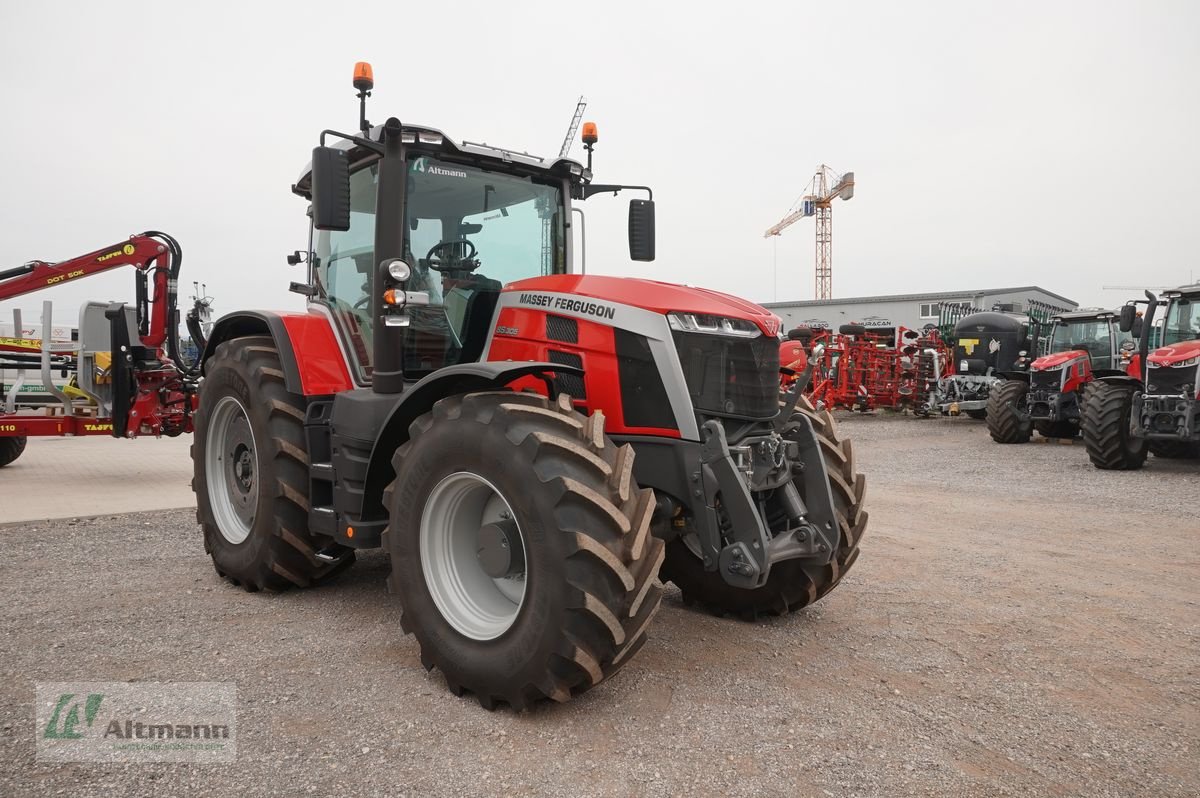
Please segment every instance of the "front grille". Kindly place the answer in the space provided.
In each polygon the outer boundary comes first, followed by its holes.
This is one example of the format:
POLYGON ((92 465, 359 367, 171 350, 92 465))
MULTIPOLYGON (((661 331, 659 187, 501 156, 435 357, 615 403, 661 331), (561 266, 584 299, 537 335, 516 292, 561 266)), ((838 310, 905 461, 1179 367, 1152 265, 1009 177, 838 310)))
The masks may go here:
POLYGON ((779 383, 779 340, 773 337, 761 336, 750 339, 677 331, 673 336, 694 409, 713 415, 758 419, 774 418, 778 411, 779 383))
POLYGON ((1197 365, 1183 368, 1174 368, 1164 367, 1148 369, 1148 376, 1147 393, 1153 395, 1191 395, 1196 382, 1197 372, 1197 365))
POLYGON ((1062 373, 1061 368, 1049 371, 1032 371, 1030 375, 1030 385, 1031 391, 1057 391, 1061 385, 1062 373))

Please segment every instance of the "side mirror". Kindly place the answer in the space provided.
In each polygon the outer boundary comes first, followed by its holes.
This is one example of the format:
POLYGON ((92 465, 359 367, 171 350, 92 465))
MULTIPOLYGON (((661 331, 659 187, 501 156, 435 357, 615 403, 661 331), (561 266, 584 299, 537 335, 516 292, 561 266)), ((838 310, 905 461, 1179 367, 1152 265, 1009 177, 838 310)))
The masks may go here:
POLYGON ((1134 320, 1132 328, 1132 337, 1136 339, 1140 339, 1142 335, 1144 323, 1143 318, 1139 317, 1134 320))
POLYGON ((630 201, 628 230, 630 258, 635 261, 653 261, 655 257, 655 216, 654 201, 635 199, 630 201))
POLYGON ((1131 304, 1127 304, 1121 307, 1119 322, 1119 327, 1122 332, 1128 332, 1133 329, 1136 316, 1136 306, 1131 304))
POLYGON ((313 224, 317 230, 346 231, 350 229, 350 191, 348 155, 346 151, 328 147, 315 147, 312 152, 312 171, 311 176, 313 224))

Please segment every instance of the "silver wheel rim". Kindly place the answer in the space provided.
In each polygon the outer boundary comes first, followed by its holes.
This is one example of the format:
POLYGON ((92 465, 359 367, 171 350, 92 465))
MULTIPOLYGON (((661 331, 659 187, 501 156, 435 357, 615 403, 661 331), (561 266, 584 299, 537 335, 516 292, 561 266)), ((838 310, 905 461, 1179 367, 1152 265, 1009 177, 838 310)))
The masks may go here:
POLYGON ((235 397, 227 396, 220 399, 213 410, 205 441, 205 467, 207 491, 218 530, 223 538, 235 546, 247 540, 255 520, 259 491, 259 466, 254 439, 246 410, 235 397))
POLYGON ((480 560, 480 531, 486 525, 510 521, 516 533, 513 548, 519 547, 520 562, 525 562, 525 548, 522 534, 507 499, 488 480, 468 472, 457 472, 442 479, 429 495, 421 516, 419 541, 422 572, 431 597, 445 620, 460 633, 473 640, 485 641, 497 638, 513 625, 522 607, 526 589, 526 575, 523 567, 519 574, 494 578, 486 572, 480 560))

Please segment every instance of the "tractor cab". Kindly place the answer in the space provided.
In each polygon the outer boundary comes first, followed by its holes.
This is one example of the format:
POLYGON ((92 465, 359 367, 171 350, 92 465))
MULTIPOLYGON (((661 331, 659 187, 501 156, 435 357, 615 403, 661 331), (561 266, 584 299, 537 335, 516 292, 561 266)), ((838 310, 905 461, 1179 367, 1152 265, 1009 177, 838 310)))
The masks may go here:
POLYGON ((1136 348, 1134 336, 1130 333, 1121 331, 1116 323, 1117 313, 1107 310, 1084 310, 1057 315, 1053 318, 1047 356, 1034 363, 1032 368, 1037 371, 1047 368, 1059 368, 1065 363, 1079 356, 1069 357, 1066 353, 1086 353, 1091 371, 1107 371, 1122 370, 1126 367, 1136 348))
MULTIPOLYGON (((412 139, 405 164, 403 217, 396 226, 400 234, 401 259, 409 273, 405 292, 392 292, 390 304, 386 286, 377 290, 390 309, 411 304, 402 315, 392 314, 395 330, 403 349, 402 369, 408 379, 419 379, 443 367, 479 360, 502 285, 519 280, 569 271, 568 205, 572 179, 577 185, 584 172, 580 164, 563 160, 545 166, 538 159, 478 145, 459 145, 432 128, 406 129, 404 136, 412 139)), ((373 371, 372 284, 377 268, 375 253, 381 158, 364 146, 349 147, 349 222, 345 230, 313 228, 310 269, 311 303, 326 308, 355 353, 352 362, 360 382, 369 382, 373 371)), ((295 187, 298 193, 311 191, 312 170, 307 170, 295 187)), ((378 139, 382 131, 376 127, 371 136, 378 139)))

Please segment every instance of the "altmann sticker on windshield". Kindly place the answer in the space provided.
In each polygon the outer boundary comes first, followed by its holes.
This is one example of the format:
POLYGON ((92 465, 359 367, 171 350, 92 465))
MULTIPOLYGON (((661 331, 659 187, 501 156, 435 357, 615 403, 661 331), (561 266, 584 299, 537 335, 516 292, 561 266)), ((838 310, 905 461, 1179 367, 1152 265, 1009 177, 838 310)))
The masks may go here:
POLYGON ((518 300, 520 304, 542 307, 588 315, 610 320, 615 318, 615 307, 594 303, 568 297, 531 293, 522 293, 518 300))
POLYGON ((436 176, 460 178, 468 178, 468 173, 460 169, 454 169, 435 164, 429 164, 427 158, 418 158, 411 163, 410 172, 418 172, 436 176))

